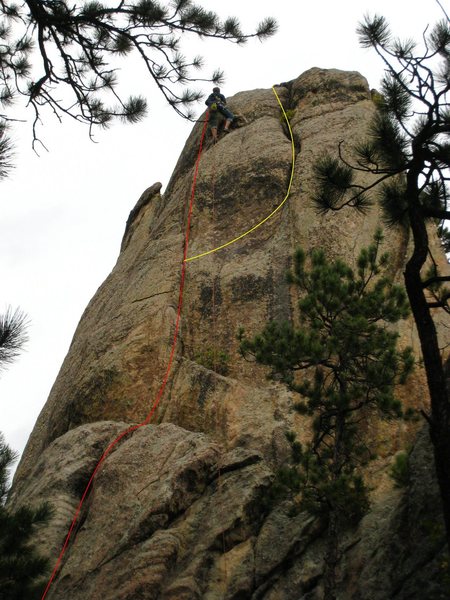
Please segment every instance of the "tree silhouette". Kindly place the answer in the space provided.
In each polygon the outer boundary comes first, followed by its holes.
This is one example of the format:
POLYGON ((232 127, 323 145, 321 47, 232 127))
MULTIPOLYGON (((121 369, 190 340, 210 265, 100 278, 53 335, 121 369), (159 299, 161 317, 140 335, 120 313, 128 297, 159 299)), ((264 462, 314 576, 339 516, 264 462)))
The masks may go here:
POLYGON ((381 204, 387 225, 407 228, 412 238, 412 249, 407 261, 404 274, 407 293, 419 336, 431 401, 431 412, 425 415, 429 423, 438 480, 443 504, 447 541, 450 549, 450 411, 443 358, 434 321, 434 308, 450 312, 450 293, 444 285, 450 278, 440 274, 430 249, 429 236, 434 223, 438 223, 438 231, 446 245, 448 237, 443 223, 450 218, 449 194, 450 138, 450 107, 448 95, 450 90, 450 26, 447 19, 439 22, 423 36, 424 47, 420 50, 412 40, 403 41, 393 38, 384 16, 364 19, 357 30, 363 48, 373 48, 384 62, 385 72, 381 87, 381 95, 376 104, 377 109, 367 140, 353 147, 354 161, 348 159, 343 144, 339 145, 337 157, 324 156, 316 166, 318 189, 314 199, 318 212, 339 211, 348 206, 365 213, 376 199, 381 204), (361 172, 373 175, 373 182, 365 186, 359 182, 357 176, 361 172))
MULTIPOLYGON (((36 528, 49 520, 51 512, 48 504, 44 503, 36 508, 22 506, 16 509, 6 506, 9 489, 9 471, 17 456, 6 443, 2 434, 0 434, 0 600, 18 600, 39 598, 39 590, 42 585, 42 576, 46 574, 48 566, 48 560, 40 555, 31 541, 36 528)), ((27 340, 26 328, 27 324, 27 317, 21 310, 8 308, 4 314, 0 315, 0 370, 8 365, 17 357, 27 340)))
POLYGON ((51 512, 49 506, 45 503, 34 509, 27 506, 23 506, 15 510, 5 505, 9 489, 8 478, 8 470, 16 459, 16 455, 5 442, 3 437, 0 433, 0 600, 18 600, 39 598, 43 582, 42 577, 46 575, 48 568, 48 559, 40 555, 31 540, 36 528, 48 522, 51 512))

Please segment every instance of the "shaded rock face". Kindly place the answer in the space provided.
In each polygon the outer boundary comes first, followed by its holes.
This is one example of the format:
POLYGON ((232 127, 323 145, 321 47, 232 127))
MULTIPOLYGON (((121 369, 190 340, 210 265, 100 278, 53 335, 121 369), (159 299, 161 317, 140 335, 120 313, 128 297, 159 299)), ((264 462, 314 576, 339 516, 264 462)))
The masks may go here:
MULTIPOLYGON (((289 515, 289 505, 283 503, 269 511, 265 498, 273 478, 271 468, 259 453, 239 447, 227 452, 205 434, 188 431, 173 424, 146 425, 121 442, 106 461, 96 480, 77 526, 75 541, 68 551, 62 570, 48 596, 52 599, 133 600, 137 598, 172 600, 201 598, 234 600, 243 599, 289 600, 293 599, 323 599, 321 580, 324 552, 323 531, 319 523, 305 513, 289 515)), ((374 500, 371 512, 362 520, 357 531, 348 534, 343 543, 342 576, 338 597, 343 599, 373 600, 425 598, 429 600, 446 598, 445 559, 438 491, 432 468, 432 453, 427 432, 423 430, 410 456, 410 488, 403 490, 391 489, 374 500)), ((48 445, 27 480, 16 491, 15 502, 51 500, 55 515, 48 529, 40 533, 37 542, 56 558, 85 484, 108 440, 126 427, 124 423, 98 422, 73 429, 48 445)))
MULTIPOLYGON (((314 188, 313 164, 324 151, 335 152, 339 141, 344 140, 344 152, 364 136, 374 108, 366 80, 359 73, 313 69, 276 89, 285 108, 290 110, 296 155, 292 194, 280 212, 257 231, 225 249, 188 263, 180 333, 171 376, 153 423, 126 437, 105 461, 81 517, 80 526, 49 598, 267 599, 322 598, 323 537, 319 525, 305 514, 290 517, 284 504, 269 512, 264 500, 275 469, 289 458, 286 430, 295 430, 301 439, 308 433, 308 422, 291 410, 295 398, 282 386, 267 381, 265 369, 240 358, 236 333, 241 325, 252 335, 269 319, 294 319, 296 298, 284 278, 296 247, 323 248, 330 257, 341 257, 352 264, 362 247, 368 244, 381 217, 376 207, 366 216, 350 212, 318 217, 310 201, 314 188)), ((83 487, 105 446, 130 424, 144 421, 165 374, 175 326, 187 209, 202 123, 195 125, 163 196, 159 182, 146 190, 129 216, 118 262, 87 307, 48 400, 36 424, 15 477, 11 503, 46 498, 57 507, 55 518, 41 541, 56 557, 83 487)), ((373 487, 373 509, 345 542, 339 599, 410 598, 429 568, 438 574, 441 546, 415 543, 425 532, 418 523, 427 503, 439 504, 426 434, 420 436, 411 459, 417 476, 407 493, 394 490, 386 473, 394 453, 415 441, 417 425, 372 422, 368 431, 379 457, 367 474, 373 487), (419 482, 427 480, 425 497, 419 482)), ((292 166, 291 143, 272 89, 237 93, 229 102, 239 125, 215 146, 207 138, 200 164, 188 256, 193 256, 223 244, 264 219, 285 196, 292 166)), ((385 231, 392 275, 400 283, 410 242, 402 230, 385 231)), ((408 406, 426 407, 427 397, 424 374, 419 368, 399 395, 408 406)), ((399 324, 400 344, 419 347, 411 319, 399 324)), ((436 237, 432 251, 445 272, 445 259, 436 237)), ((435 526, 441 517, 436 508, 435 526)))

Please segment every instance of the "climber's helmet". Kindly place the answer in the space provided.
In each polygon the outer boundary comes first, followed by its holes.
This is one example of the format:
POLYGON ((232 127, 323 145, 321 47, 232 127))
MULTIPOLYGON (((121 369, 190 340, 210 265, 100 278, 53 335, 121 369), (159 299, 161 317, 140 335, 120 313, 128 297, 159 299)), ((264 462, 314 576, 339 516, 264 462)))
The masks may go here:
POLYGON ((214 87, 212 91, 214 92, 212 93, 220 93, 220 88, 218 87, 214 87))

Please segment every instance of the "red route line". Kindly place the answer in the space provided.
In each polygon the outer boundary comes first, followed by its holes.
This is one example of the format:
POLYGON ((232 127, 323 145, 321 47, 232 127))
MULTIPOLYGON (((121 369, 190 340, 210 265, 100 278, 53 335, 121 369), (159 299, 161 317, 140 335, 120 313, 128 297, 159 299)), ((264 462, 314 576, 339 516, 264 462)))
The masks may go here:
POLYGON ((198 154, 195 167, 188 212, 187 223, 185 233, 184 248, 179 291, 179 295, 175 330, 169 359, 163 381, 159 389, 154 402, 149 412, 144 421, 136 425, 130 427, 121 433, 109 444, 99 460, 86 486, 73 518, 63 546, 41 599, 44 600, 55 578, 62 560, 67 548, 74 528, 77 522, 83 504, 97 474, 101 466, 115 445, 126 435, 149 423, 159 404, 167 384, 173 361, 179 330, 183 300, 183 295, 187 262, 186 261, 188 248, 192 214, 198 171, 203 145, 204 138, 209 117, 209 112, 207 112, 201 135, 198 154))

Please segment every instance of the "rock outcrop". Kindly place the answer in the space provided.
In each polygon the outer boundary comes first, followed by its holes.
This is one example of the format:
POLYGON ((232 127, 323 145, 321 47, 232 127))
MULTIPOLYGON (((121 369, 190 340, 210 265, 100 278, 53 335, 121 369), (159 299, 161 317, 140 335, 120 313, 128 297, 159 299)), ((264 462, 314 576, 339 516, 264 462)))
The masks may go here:
MULTIPOLYGON (((328 255, 352 262, 361 248, 369 243, 381 216, 376 208, 366 214, 317 215, 310 200, 314 185, 313 163, 326 150, 334 152, 342 139, 345 151, 365 134, 374 107, 366 80, 357 73, 312 69, 295 80, 275 88, 289 113, 297 152, 292 194, 282 210, 255 233, 221 251, 188 263, 180 335, 170 381, 153 423, 124 438, 103 464, 83 512, 76 536, 48 598, 157 599, 321 599, 323 544, 320 527, 304 513, 291 518, 283 503, 270 512, 264 499, 276 468, 288 458, 287 429, 306 435, 307 423, 292 411, 293 396, 280 384, 267 382, 265 369, 240 358, 236 334, 240 325, 253 334, 269 319, 293 319, 297 299, 284 278, 296 246, 324 248, 328 255)), ((11 502, 46 499, 55 505, 57 517, 42 535, 49 552, 57 554, 82 489, 105 446, 130 424, 144 421, 166 370, 175 323, 187 204, 202 123, 195 125, 163 197, 158 182, 145 191, 130 215, 117 264, 85 310, 59 375, 32 434, 16 474, 11 502)), ((434 509, 431 521, 426 520, 426 504, 439 505, 426 433, 416 439, 418 424, 373 422, 370 432, 380 456, 367 473, 373 487, 373 508, 346 541, 339 599, 438 598, 441 557, 440 510, 434 509), (415 443, 411 461, 412 483, 407 492, 396 490, 386 473, 396 451, 415 443), (413 596, 433 572, 437 583, 426 596, 413 596), (428 528, 435 533, 434 542, 417 544, 428 528)), ((201 159, 189 249, 190 257, 220 245, 262 220, 284 198, 292 166, 291 144, 273 90, 242 91, 229 100, 231 109, 240 116, 237 127, 214 147, 208 140, 201 159)), ((409 242, 403 230, 387 230, 386 241, 392 275, 400 283, 409 242)), ((424 375, 419 368, 401 395, 406 404, 420 409, 428 403, 424 375)), ((399 325, 401 344, 418 346, 412 319, 399 325)), ((434 253, 445 269, 446 262, 436 235, 434 253)))

